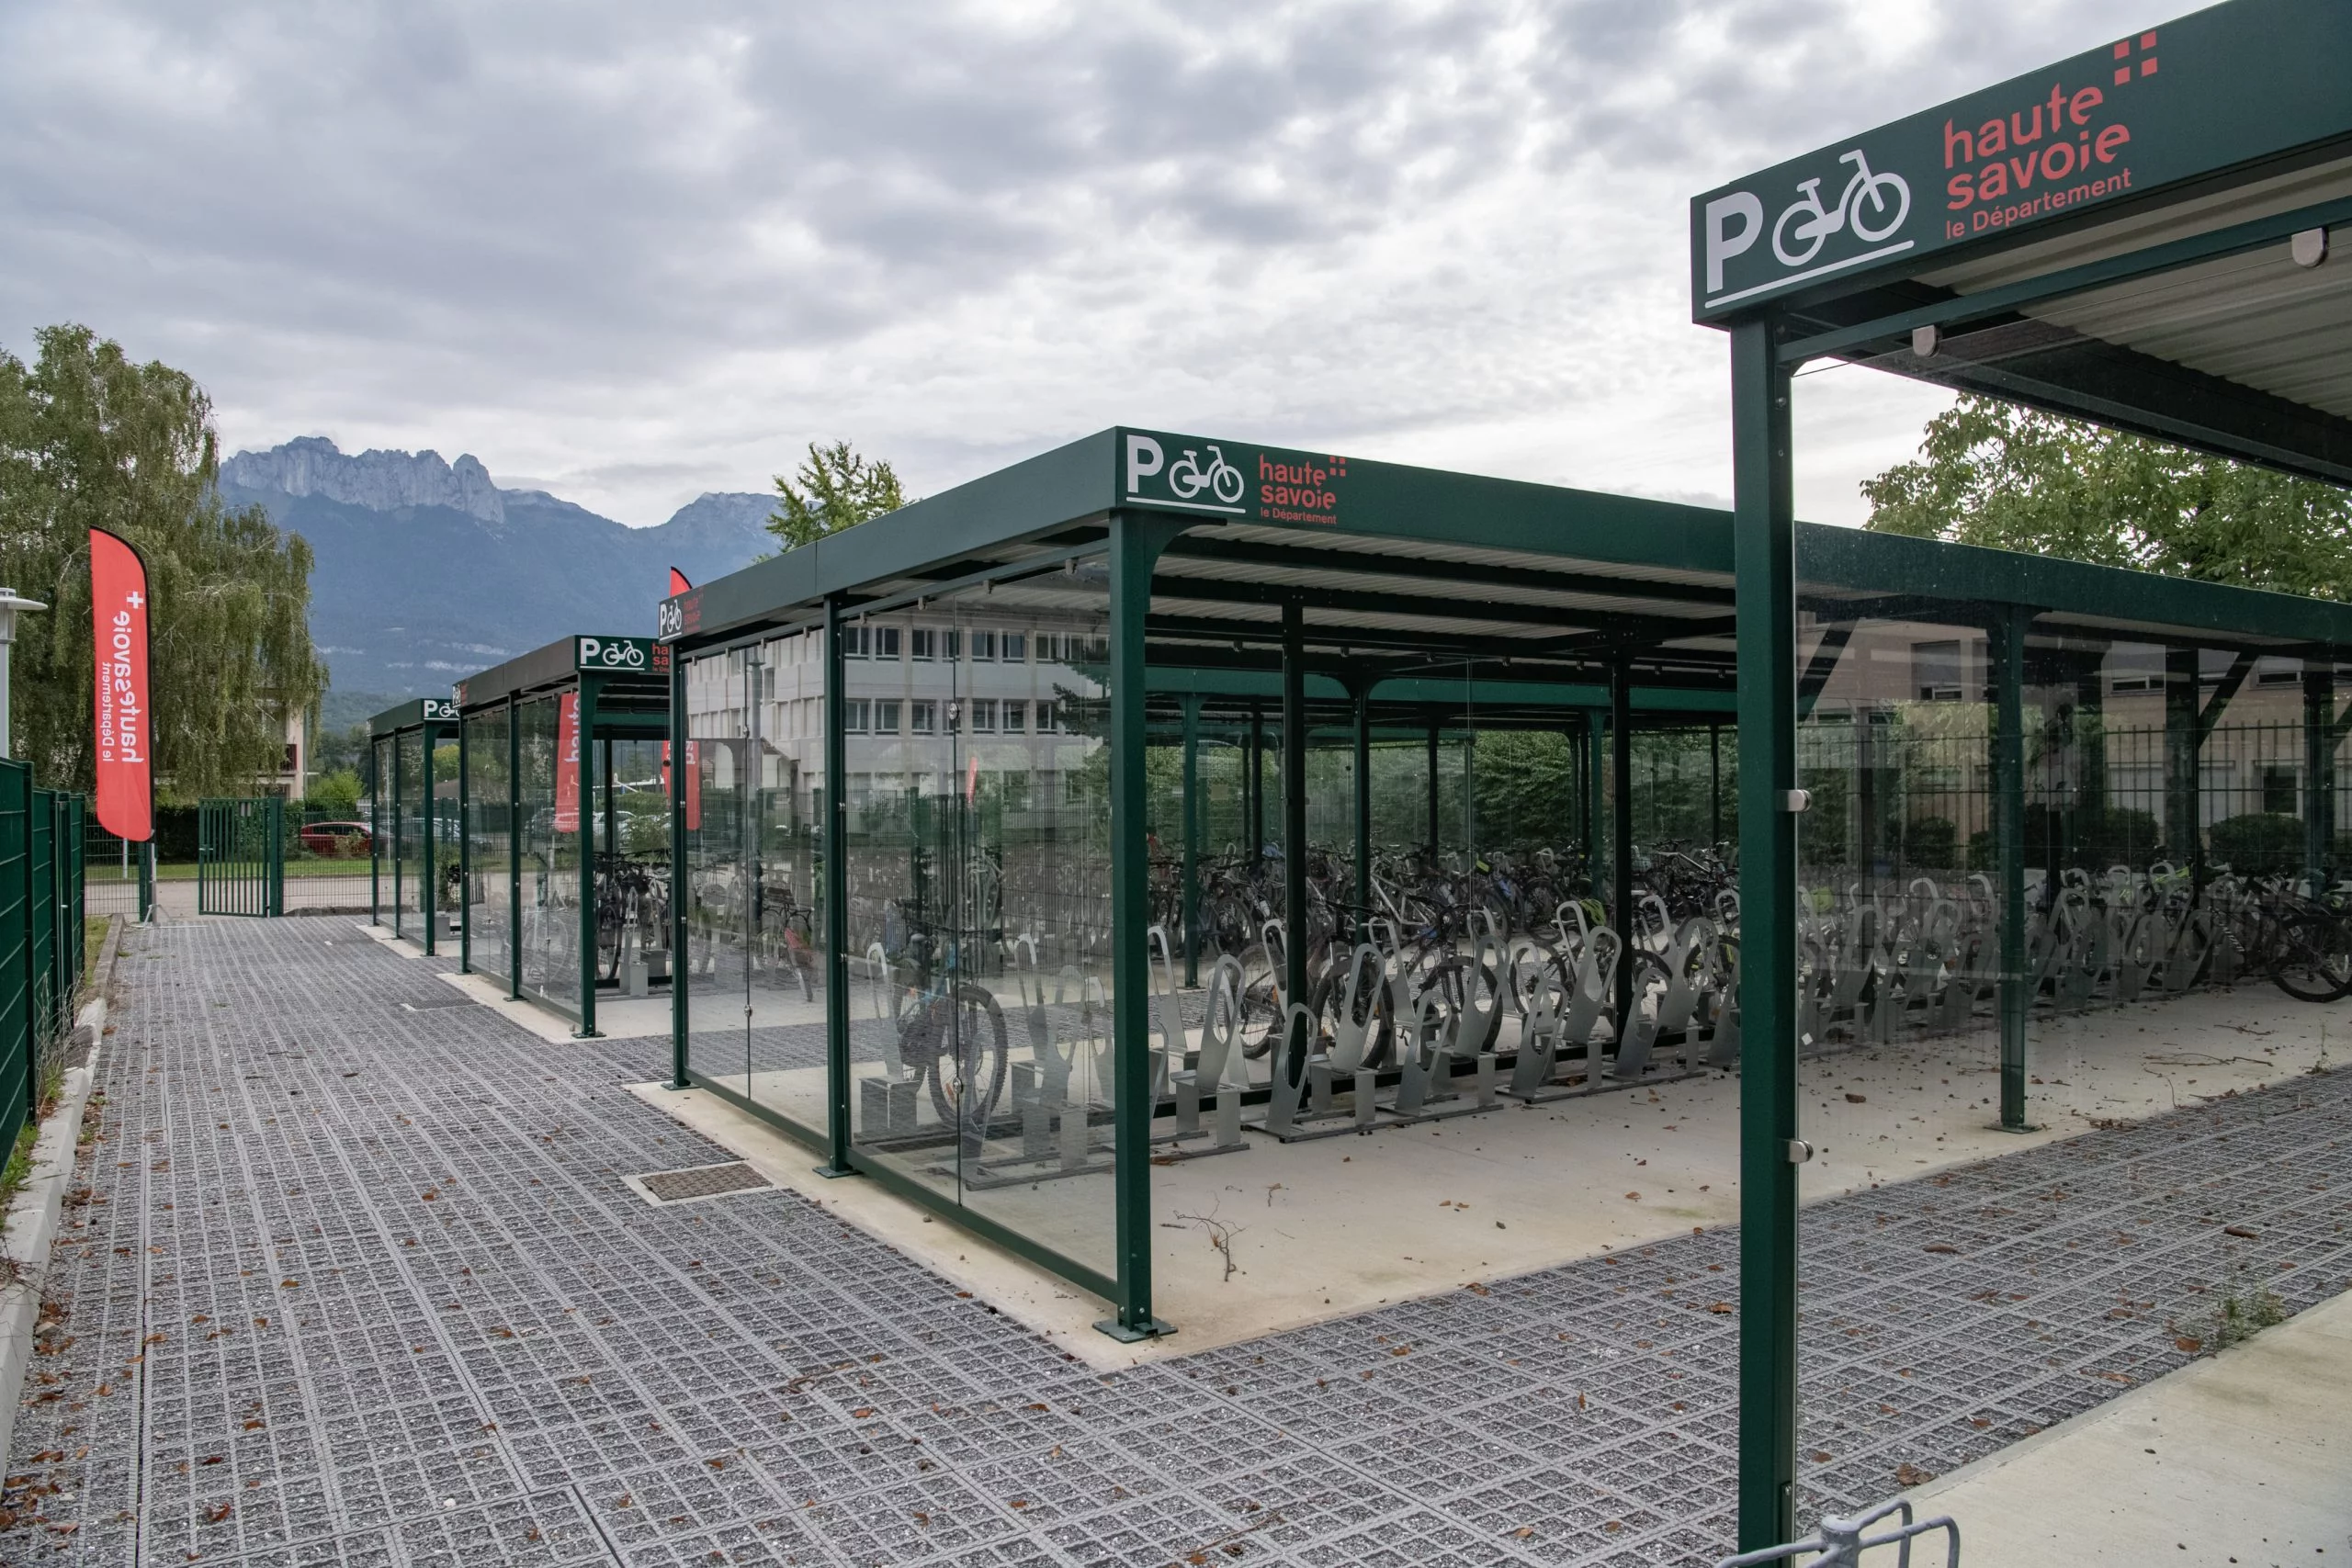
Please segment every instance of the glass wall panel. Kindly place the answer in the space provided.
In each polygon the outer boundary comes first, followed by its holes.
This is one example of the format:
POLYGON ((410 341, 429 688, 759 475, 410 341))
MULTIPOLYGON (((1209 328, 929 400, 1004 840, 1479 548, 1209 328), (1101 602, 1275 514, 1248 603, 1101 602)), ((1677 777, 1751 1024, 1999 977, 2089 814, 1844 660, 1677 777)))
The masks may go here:
POLYGON ((861 1152, 1062 1256, 1106 1273, 1114 1270, 1109 868, 1107 567, 1099 559, 1017 583, 939 597, 916 609, 866 617, 847 640, 847 823, 854 1138, 861 1152))
POLYGON ((819 1139, 827 1124, 821 839, 824 670, 821 630, 809 630, 692 660, 687 667, 689 754, 687 782, 689 1065, 819 1139))
POLYGON ((2315 679, 2321 725, 2333 725, 2334 660, 2172 641, 2130 641, 2041 629, 2030 647, 2025 696, 2030 741, 2025 854, 2030 885, 2027 1120, 2056 1129, 2151 1117, 2304 1071, 2321 1061, 2328 1011, 2272 982, 2263 955, 2318 876, 2327 886, 2333 855, 2332 760, 2326 729, 2313 729, 2317 757, 2306 746, 2306 676, 2315 679))
POLYGON ((395 738, 395 768, 397 896, 394 932, 422 942, 425 927, 421 916, 426 906, 423 858, 426 818, 424 795, 424 736, 421 728, 403 731, 395 738))
POLYGON ((394 743, 390 736, 375 739, 370 747, 369 811, 373 884, 372 920, 377 923, 390 923, 397 919, 397 850, 393 800, 394 743))
POLYGON ((581 834, 576 693, 531 699, 518 705, 515 718, 520 761, 515 797, 521 829, 522 978, 526 992, 577 1012, 579 1005, 579 922, 581 834))
POLYGON ((599 1029, 607 1033, 660 1032, 669 1022, 666 991, 671 971, 669 900, 669 819, 666 806, 667 743, 651 738, 604 735, 594 741, 597 749, 596 790, 584 816, 594 855, 599 1029))
POLYGON ((495 977, 502 987, 510 985, 514 954, 510 880, 514 858, 510 832, 514 818, 510 796, 509 711, 503 707, 470 716, 464 721, 467 805, 465 829, 468 860, 463 886, 468 964, 471 971, 495 977))

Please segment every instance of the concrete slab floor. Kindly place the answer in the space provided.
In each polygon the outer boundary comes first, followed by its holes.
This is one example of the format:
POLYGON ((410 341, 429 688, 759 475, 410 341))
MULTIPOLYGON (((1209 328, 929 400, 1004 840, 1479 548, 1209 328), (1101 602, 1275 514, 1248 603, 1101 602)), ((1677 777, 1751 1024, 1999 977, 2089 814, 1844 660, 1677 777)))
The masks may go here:
MULTIPOLYGON (((1287 1145, 1250 1133, 1242 1153, 1154 1165, 1154 1307, 1180 1334, 1139 1347, 1120 1347, 1091 1330, 1104 1304, 1038 1268, 881 1191, 807 1175, 811 1156, 770 1125, 716 1099, 641 1088, 650 1101, 1095 1365, 1121 1365, 1185 1354, 1736 1222, 1738 1077, 1718 1072, 1616 1092, 1287 1145)), ((2352 1002, 2316 1007, 2252 986, 2063 1020, 2035 1020, 2030 1133, 1998 1131, 1996 1043, 1984 1032, 1822 1055, 1804 1065, 1804 1132, 1819 1151, 1800 1175, 1807 1204, 2030 1147, 2295 1077, 2321 1062, 2333 1037, 2339 1055, 2352 1055, 2352 1002)), ((1109 1269, 1113 1192, 1108 1174, 993 1189, 976 1200, 993 1219, 1109 1269)), ((752 1098, 813 1125, 822 1118, 822 1068, 750 1075, 752 1098)), ((945 1160, 910 1163, 912 1174, 954 1195, 945 1160)))
POLYGON ((2352 1295, 2312 1307, 2278 1326, 1912 1492, 1922 1516, 1950 1515, 1962 1524, 1964 1562, 2033 1568, 2177 1562, 2185 1568, 2329 1563, 2352 1554, 2352 1295))

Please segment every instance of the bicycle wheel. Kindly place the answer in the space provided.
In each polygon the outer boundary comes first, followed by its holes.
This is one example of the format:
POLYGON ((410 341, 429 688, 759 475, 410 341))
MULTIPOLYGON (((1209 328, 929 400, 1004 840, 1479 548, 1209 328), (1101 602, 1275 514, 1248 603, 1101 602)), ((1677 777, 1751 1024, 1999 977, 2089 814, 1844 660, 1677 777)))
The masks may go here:
POLYGON ((993 995, 983 987, 968 983, 959 986, 952 1001, 944 998, 933 1008, 931 1042, 935 1047, 927 1078, 933 1104, 943 1122, 959 1124, 968 1146, 984 1138, 995 1106, 1002 1094, 1009 1069, 1008 1034, 1002 1012, 993 995))
POLYGON ((2324 913, 2291 913, 2279 920, 2269 959, 2269 975, 2276 985, 2288 995, 2301 1000, 2321 1003, 2352 995, 2352 930, 2342 920, 2324 913))

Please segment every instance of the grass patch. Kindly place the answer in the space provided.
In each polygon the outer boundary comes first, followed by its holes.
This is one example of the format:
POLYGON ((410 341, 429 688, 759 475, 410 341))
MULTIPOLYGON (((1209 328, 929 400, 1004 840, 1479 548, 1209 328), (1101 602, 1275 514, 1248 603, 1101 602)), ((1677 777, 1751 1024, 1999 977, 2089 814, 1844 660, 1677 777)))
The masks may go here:
MULTIPOLYGON (((366 877, 371 868, 365 856, 357 859, 289 858, 283 863, 287 878, 328 876, 334 877, 366 877)), ((198 879, 198 866, 193 863, 158 863, 155 873, 158 882, 192 882, 198 879)), ((411 878, 420 874, 412 868, 411 878)), ((456 863, 453 852, 449 863, 456 863)))
POLYGON ((2219 1351, 2247 1341, 2264 1329, 2282 1324, 2290 1315, 2282 1300, 2264 1284, 2247 1282, 2240 1267, 2233 1266, 2230 1278, 2213 1312, 2199 1320, 2176 1341, 2177 1347, 2193 1354, 2200 1350, 2219 1351))
POLYGON ((84 963, 81 979, 82 989, 86 992, 94 983, 96 967, 100 958, 107 928, 112 916, 91 916, 85 919, 84 963))

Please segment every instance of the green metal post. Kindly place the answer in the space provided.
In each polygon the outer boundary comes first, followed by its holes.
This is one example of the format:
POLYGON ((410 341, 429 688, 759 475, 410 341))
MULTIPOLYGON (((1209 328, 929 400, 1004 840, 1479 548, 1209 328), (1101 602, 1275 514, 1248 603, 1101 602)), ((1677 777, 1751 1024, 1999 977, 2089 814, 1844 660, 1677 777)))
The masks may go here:
POLYGON ((1603 893, 1606 848, 1603 822, 1606 764, 1602 743, 1605 721, 1605 712, 1598 708, 1586 710, 1584 801, 1588 875, 1592 895, 1597 898, 1603 893))
POLYGON ((419 892, 421 915, 424 925, 424 951, 429 957, 436 953, 437 882, 436 877, 437 826, 434 819, 435 806, 434 770, 435 759, 434 732, 429 723, 420 732, 423 798, 420 804, 420 822, 424 837, 421 853, 422 877, 419 892))
POLYGON ((2165 650, 2165 829, 2167 852, 2176 865, 2201 864, 2199 763, 2199 649, 2175 648, 2165 650))
POLYGON ((1441 841, 1440 782, 1441 726, 1433 721, 1428 728, 1427 743, 1427 839, 1429 857, 1433 866, 1439 853, 1441 841))
POLYGON ((471 956, 472 922, 470 896, 474 859, 470 810, 470 750, 469 736, 471 725, 461 719, 457 727, 459 771, 458 806, 459 874, 458 908, 459 917, 460 957, 459 973, 472 974, 471 956))
POLYGON ((1282 814, 1285 968, 1283 999, 1285 1006, 1306 999, 1306 788, 1307 742, 1304 689, 1305 671, 1303 606, 1294 599, 1282 606, 1282 814))
POLYGON ((1199 768, 1199 728, 1201 698, 1190 694, 1182 699, 1182 874, 1184 972, 1184 985, 1189 988, 1198 986, 1199 934, 1199 843, 1201 833, 1199 768))
POLYGON ((1612 784, 1612 917, 1626 945, 1615 974, 1615 1005, 1621 1041, 1633 1023, 1634 972, 1634 955, 1638 927, 1634 900, 1631 690, 1632 677, 1630 655, 1620 649, 1610 664, 1612 784))
POLYGON ((519 734, 520 703, 511 693, 507 700, 508 763, 506 796, 508 851, 508 906, 507 940, 510 977, 510 999, 519 999, 523 997, 521 916, 522 912, 520 780, 521 743, 519 734))
POLYGON ((1371 709, 1369 686, 1360 684, 1354 693, 1354 900, 1358 908, 1354 922, 1358 929, 1358 942, 1367 940, 1362 925, 1368 919, 1371 902, 1370 860, 1371 856, 1372 804, 1370 763, 1371 709))
POLYGON ((1999 942, 2000 968, 1997 995, 2000 1032, 2000 1128, 2014 1132, 2030 1130, 2026 1119, 2027 1016, 2031 1000, 2025 968, 2024 722, 2022 699, 2027 615, 2012 608, 2002 612, 1991 628, 1993 674, 1996 692, 1994 779, 1997 868, 2001 903, 1999 942))
POLYGON ((579 944, 580 1025, 574 1037, 592 1038, 601 1035, 596 1027, 597 930, 594 865, 594 824, 598 774, 594 739, 595 706, 602 682, 597 677, 582 673, 578 680, 577 720, 579 802, 575 829, 580 860, 579 944))
POLYGON ((1263 770, 1264 750, 1262 706, 1254 702, 1250 705, 1245 780, 1245 804, 1249 840, 1245 862, 1253 870, 1261 863, 1265 837, 1263 805, 1263 770))
POLYGON ((2330 884, 2334 830, 2335 684, 2333 662, 2306 659, 2303 676, 2303 730, 2305 755, 2303 803, 2307 884, 2313 897, 2324 897, 2330 884))
POLYGON ((1096 1325, 1114 1338, 1131 1342, 1174 1331, 1152 1312, 1152 1244, 1149 1133, 1152 1117, 1148 963, 1149 878, 1147 841, 1148 659, 1146 635, 1153 565, 1167 541, 1183 530, 1182 522, 1114 512, 1110 526, 1110 738, 1114 1190, 1116 1233, 1116 1316, 1096 1325))
POLYGON ((1795 585, 1789 371, 1775 363, 1773 325, 1769 318, 1741 321, 1731 332, 1735 462, 1734 550, 1737 600, 1739 792, 1742 914, 1740 1376, 1737 1542, 1744 1551, 1796 1539, 1793 1496, 1797 1402, 1797 1083, 1795 909, 1798 897, 1795 820, 1795 585))
POLYGON ((846 831, 845 649, 842 634, 843 604, 840 594, 827 597, 825 628, 823 856, 827 998, 828 1119, 830 1158, 818 1171, 830 1177, 854 1174, 849 1156, 853 1138, 851 1117, 850 990, 848 974, 846 831))
POLYGON ((383 750, 371 732, 369 746, 370 770, 372 777, 369 803, 370 925, 381 925, 380 874, 384 839, 383 827, 383 798, 385 784, 381 763, 383 750))
POLYGON ((688 1088, 690 1012, 688 947, 690 887, 687 810, 690 759, 684 661, 673 646, 671 649, 668 726, 669 777, 669 830, 672 897, 670 902, 672 1070, 671 1089, 688 1088))
POLYGON ((268 881, 266 892, 266 914, 270 917, 282 917, 285 911, 284 874, 285 799, 280 795, 269 795, 268 829, 268 881))
POLYGON ((1723 842, 1721 742, 1721 726, 1719 721, 1710 721, 1710 739, 1711 785, 1710 803, 1711 843, 1719 844, 1723 842))

